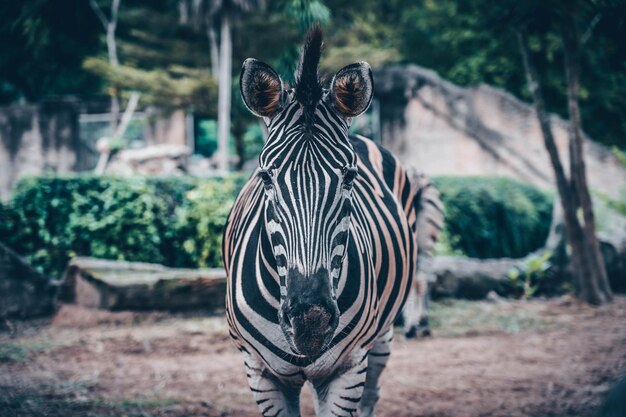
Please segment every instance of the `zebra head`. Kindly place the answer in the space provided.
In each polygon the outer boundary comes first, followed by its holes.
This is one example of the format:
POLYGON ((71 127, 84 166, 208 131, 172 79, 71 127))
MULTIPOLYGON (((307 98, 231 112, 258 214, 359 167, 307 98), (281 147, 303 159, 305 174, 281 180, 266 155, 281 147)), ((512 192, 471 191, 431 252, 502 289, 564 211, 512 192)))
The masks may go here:
POLYGON ((373 90, 373 79, 369 64, 362 62, 346 66, 335 75, 328 90, 323 88, 318 77, 318 67, 322 45, 322 31, 316 27, 308 32, 296 74, 295 88, 286 88, 279 76, 270 66, 253 59, 244 61, 240 80, 241 92, 245 103, 252 112, 263 118, 268 128, 268 138, 259 156, 259 174, 265 191, 264 225, 270 241, 280 283, 280 300, 279 321, 288 342, 296 353, 312 357, 320 355, 332 340, 339 321, 339 312, 336 292, 348 242, 350 224, 352 187, 357 171, 357 157, 347 136, 351 119, 365 111, 371 102, 373 90))

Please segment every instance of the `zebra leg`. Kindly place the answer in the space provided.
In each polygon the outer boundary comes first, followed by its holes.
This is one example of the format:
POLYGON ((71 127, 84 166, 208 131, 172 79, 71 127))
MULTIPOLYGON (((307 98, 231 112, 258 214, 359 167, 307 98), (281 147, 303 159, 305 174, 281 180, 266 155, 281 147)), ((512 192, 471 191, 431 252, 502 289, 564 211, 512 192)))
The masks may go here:
POLYGON ((419 328, 422 336, 431 336, 431 332, 429 324, 430 293, 430 284, 428 280, 423 281, 424 292, 420 296, 422 303, 422 312, 420 316, 419 324, 419 328))
POLYGON ((299 398, 304 379, 299 377, 288 381, 283 381, 279 379, 265 368, 261 361, 246 354, 244 363, 247 371, 247 377, 250 388, 263 417, 300 417, 300 407, 299 398))
POLYGON ((404 333, 406 338, 415 338, 419 336, 430 336, 428 316, 429 290, 429 285, 427 280, 417 276, 415 279, 406 301, 405 306, 402 312, 404 323, 404 333))
POLYGON ((390 328, 388 332, 381 336, 371 349, 368 356, 368 364, 364 389, 361 400, 358 406, 359 412, 359 417, 375 417, 375 410, 376 404, 379 398, 379 378, 386 365, 390 355, 393 336, 393 328, 390 328))
POLYGON ((352 417, 356 416, 358 404, 362 397, 368 366, 368 354, 364 353, 363 358, 359 363, 346 371, 344 370, 331 376, 321 381, 311 381, 315 398, 315 403, 316 415, 320 417, 352 417))
POLYGON ((418 301, 417 278, 414 278, 414 281, 410 288, 408 296, 402 311, 402 315, 404 330, 404 334, 406 338, 416 338, 417 330, 419 324, 418 305, 418 301))

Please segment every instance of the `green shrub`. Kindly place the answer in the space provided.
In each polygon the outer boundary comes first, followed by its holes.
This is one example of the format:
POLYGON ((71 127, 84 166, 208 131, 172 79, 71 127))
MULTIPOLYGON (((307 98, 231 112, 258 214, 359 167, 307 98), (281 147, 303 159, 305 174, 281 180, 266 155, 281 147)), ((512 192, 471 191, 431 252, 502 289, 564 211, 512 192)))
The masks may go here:
POLYGON ((161 254, 161 237, 166 224, 167 204, 143 178, 134 178, 122 181, 118 180, 109 181, 106 187, 85 190, 74 195, 67 230, 71 251, 69 255, 87 255, 105 259, 126 260, 163 263, 165 259, 161 254))
POLYGON ((531 298, 536 294, 555 294, 560 284, 554 275, 554 273, 551 269, 552 265, 550 261, 553 253, 548 250, 540 254, 533 254, 526 259, 525 264, 508 272, 507 277, 518 295, 526 299, 531 298))
POLYGON ((174 227, 179 238, 180 249, 185 255, 184 264, 195 267, 209 267, 222 265, 221 247, 223 230, 228 215, 238 192, 243 185, 244 181, 242 177, 231 177, 219 182, 214 181, 205 183, 187 193, 187 198, 177 210, 177 220, 174 227))
POLYGON ((154 178, 126 178, 83 176, 69 177, 47 177, 27 178, 19 183, 9 204, 0 208, 0 238, 44 273, 58 278, 66 266, 69 259, 76 256, 92 256, 110 259, 156 262, 178 267, 217 266, 221 263, 217 241, 221 243, 221 230, 232 201, 243 183, 243 179, 200 179, 188 177, 154 178), (207 198, 223 202, 214 206, 200 198, 196 200, 187 198, 196 187, 200 190, 196 194, 212 187, 217 190, 224 189, 223 196, 216 195, 207 198), (203 250, 193 251, 189 242, 195 239, 197 248, 205 246, 203 250), (200 242, 213 232, 206 243, 200 242), (202 259, 195 258, 205 255, 202 259))
POLYGON ((505 178, 477 177, 438 177, 433 180, 441 194, 445 207, 445 232, 448 251, 460 252, 470 257, 485 258, 514 257, 522 257, 543 245, 549 231, 552 209, 552 196, 528 184, 505 178))
POLYGON ((40 178, 27 178, 21 181, 15 189, 8 208, 10 219, 4 239, 13 249, 24 256, 44 273, 57 275, 64 269, 72 249, 71 240, 67 231, 75 195, 85 190, 94 189, 101 190, 100 181, 94 177, 87 177, 74 181, 62 178, 48 177, 40 178))

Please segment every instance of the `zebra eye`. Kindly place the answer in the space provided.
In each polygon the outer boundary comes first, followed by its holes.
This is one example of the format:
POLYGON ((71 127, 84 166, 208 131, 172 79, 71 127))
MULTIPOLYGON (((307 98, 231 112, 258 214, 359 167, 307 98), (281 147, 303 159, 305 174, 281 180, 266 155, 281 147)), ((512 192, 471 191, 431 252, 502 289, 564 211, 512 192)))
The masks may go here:
POLYGON ((264 186, 266 189, 272 186, 272 173, 271 169, 261 169, 258 174, 262 181, 264 186))
POLYGON ((358 172, 357 166, 353 166, 349 165, 350 166, 346 166, 342 169, 343 177, 344 175, 343 182, 343 187, 347 189, 351 188, 354 180, 358 172))

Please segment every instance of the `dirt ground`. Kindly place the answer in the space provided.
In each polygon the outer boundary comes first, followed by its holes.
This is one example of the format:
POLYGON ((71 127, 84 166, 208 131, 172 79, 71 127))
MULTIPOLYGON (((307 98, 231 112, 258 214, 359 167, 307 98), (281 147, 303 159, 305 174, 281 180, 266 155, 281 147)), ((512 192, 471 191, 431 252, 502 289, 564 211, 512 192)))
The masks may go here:
MULTIPOLYGON (((435 303, 433 310, 434 337, 408 342, 397 335, 393 354, 382 381, 383 390, 378 417, 551 416, 594 416, 604 394, 626 369, 626 298, 620 296, 612 305, 596 308, 582 305, 569 298, 538 301, 455 302, 435 303)), ((181 315, 95 312, 65 305, 53 319, 10 324, 0 336, 0 416, 40 416, 61 417, 84 416, 163 416, 172 417, 213 416, 260 416, 246 384, 242 359, 228 339, 223 318, 181 315)), ((313 416, 310 394, 303 393, 303 416, 313 416)))

